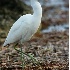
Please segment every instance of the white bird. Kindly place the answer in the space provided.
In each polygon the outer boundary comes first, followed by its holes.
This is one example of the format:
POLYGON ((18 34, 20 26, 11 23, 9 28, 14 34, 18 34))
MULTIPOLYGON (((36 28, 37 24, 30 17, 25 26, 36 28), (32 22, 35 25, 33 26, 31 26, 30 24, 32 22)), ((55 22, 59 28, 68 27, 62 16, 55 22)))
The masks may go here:
POLYGON ((42 14, 42 8, 39 2, 37 1, 39 0, 30 0, 31 4, 32 7, 34 12, 33 12, 32 16, 31 14, 27 14, 22 16, 15 22, 11 28, 5 41, 3 45, 4 46, 5 46, 12 43, 17 42, 17 41, 22 44, 23 43, 29 40, 30 40, 31 37, 35 34, 39 27, 41 22, 42 14))

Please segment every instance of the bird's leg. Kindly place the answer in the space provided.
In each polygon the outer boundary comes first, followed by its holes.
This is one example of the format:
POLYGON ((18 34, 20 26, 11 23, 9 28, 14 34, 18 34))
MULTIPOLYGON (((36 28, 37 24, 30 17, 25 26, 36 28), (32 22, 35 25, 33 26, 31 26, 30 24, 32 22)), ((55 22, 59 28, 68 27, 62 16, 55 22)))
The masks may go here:
POLYGON ((19 44, 17 42, 14 46, 14 49, 19 52, 19 50, 15 47, 19 44))
MULTIPOLYGON (((15 47, 19 44, 15 44, 14 47, 15 50, 21 54, 21 50, 19 50, 15 47)), ((24 52, 23 55, 25 54, 24 52)))
POLYGON ((24 63, 24 57, 22 49, 22 45, 21 44, 21 51, 20 49, 21 53, 20 57, 21 55, 21 59, 22 65, 21 65, 23 69, 25 64, 24 63))
MULTIPOLYGON (((25 55, 31 58, 33 62, 39 64, 39 63, 33 56, 33 55, 26 53, 25 54, 22 50, 22 45, 19 46, 21 46, 21 50, 19 50, 15 47, 13 48, 21 54, 21 59, 23 63, 24 61, 23 60, 23 56, 25 56, 25 55)), ((15 44, 16 47, 18 44, 15 44)), ((24 63, 21 65, 24 66, 24 63)))
POLYGON ((19 44, 18 43, 14 45, 14 49, 18 52, 20 53, 20 58, 22 59, 20 59, 22 63, 21 67, 22 65, 22 68, 24 68, 24 54, 26 54, 22 52, 22 45, 20 45, 21 49, 19 50, 15 47, 19 44))

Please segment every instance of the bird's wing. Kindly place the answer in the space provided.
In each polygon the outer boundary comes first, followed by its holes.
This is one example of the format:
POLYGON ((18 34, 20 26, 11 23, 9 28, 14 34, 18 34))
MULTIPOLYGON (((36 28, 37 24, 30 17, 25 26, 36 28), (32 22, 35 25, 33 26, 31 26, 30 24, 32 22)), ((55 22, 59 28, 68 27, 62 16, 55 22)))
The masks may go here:
POLYGON ((10 30, 9 33, 11 32, 15 32, 22 24, 25 20, 23 16, 21 16, 13 25, 10 30))
MULTIPOLYGON (((24 16, 21 16, 13 25, 10 30, 9 32, 8 35, 4 43, 3 46, 6 46, 7 44, 13 43, 19 40, 22 37, 22 33, 26 34, 27 31, 28 29, 27 29, 28 27, 27 27, 27 23, 30 23, 28 21, 26 21, 27 19, 26 19, 26 16, 25 17, 24 16)), ((29 26, 29 25, 28 26, 29 26)))
POLYGON ((27 14, 22 16, 13 24, 13 25, 10 30, 9 33, 12 32, 13 32, 19 28, 22 24, 26 24, 23 22, 26 22, 29 18, 30 20, 31 14, 27 14))

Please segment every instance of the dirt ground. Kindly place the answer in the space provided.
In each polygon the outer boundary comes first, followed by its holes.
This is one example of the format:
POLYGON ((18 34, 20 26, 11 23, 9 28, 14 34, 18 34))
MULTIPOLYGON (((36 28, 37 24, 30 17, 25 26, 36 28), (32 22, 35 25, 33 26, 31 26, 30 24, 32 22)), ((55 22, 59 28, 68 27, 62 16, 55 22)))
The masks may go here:
MULTIPOLYGON (((69 39, 68 30, 64 32, 57 32, 45 33, 41 34, 43 33, 37 35, 37 37, 34 37, 29 41, 24 44, 23 47, 22 46, 24 52, 28 54, 32 54, 39 63, 36 63, 32 61, 29 57, 25 55, 24 60, 25 65, 24 70, 69 70, 69 39)), ((20 56, 19 52, 18 52, 15 50, 14 49, 11 45, 10 47, 6 47, 2 49, 2 46, 0 49, 0 66, 1 70, 22 70, 20 56)), ((20 46, 17 46, 17 49, 20 49, 20 46)))

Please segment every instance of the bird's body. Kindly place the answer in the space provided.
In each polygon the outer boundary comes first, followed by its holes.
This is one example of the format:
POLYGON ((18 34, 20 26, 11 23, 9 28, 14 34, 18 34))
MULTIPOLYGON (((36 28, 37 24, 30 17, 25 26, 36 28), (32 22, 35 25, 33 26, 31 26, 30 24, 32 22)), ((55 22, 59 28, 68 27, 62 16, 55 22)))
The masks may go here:
POLYGON ((32 36, 33 34, 34 36, 34 34, 37 30, 41 22, 42 13, 42 9, 40 3, 36 0, 31 0, 31 5, 32 7, 34 12, 33 15, 29 14, 24 15, 19 18, 13 25, 10 30, 6 39, 3 45, 4 46, 5 46, 12 43, 19 41, 21 43, 22 43, 29 40, 32 36))

